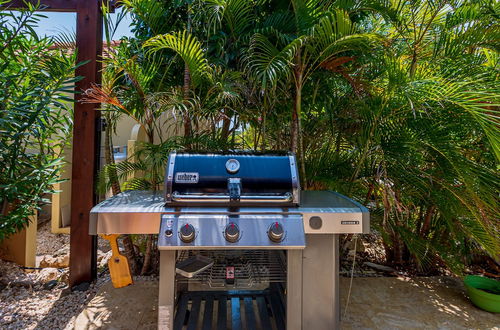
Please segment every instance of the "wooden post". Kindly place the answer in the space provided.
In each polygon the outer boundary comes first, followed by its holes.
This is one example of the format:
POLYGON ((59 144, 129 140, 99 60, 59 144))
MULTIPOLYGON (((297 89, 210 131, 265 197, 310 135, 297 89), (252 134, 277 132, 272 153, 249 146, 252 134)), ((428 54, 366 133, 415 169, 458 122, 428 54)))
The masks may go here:
MULTIPOLYGON (((97 104, 80 103, 81 94, 77 94, 74 113, 72 172, 71 222, 70 237, 70 275, 69 279, 71 287, 83 282, 90 282, 96 278, 97 264, 96 260, 97 244, 97 236, 89 236, 89 212, 96 202, 95 185, 95 174, 99 167, 100 133, 96 128, 100 116, 97 104)), ((88 63, 78 68, 74 74, 85 78, 76 84, 76 91, 80 93, 91 87, 91 83, 101 83, 101 66, 98 58, 102 53, 102 26, 103 22, 99 2, 95 0, 78 0, 77 5, 76 45, 78 53, 78 62, 89 61, 88 63)))
MULTIPOLYGON (((70 286, 91 281, 96 278, 97 264, 96 260, 97 248, 97 236, 89 236, 89 211, 97 201, 94 183, 99 166, 100 132, 96 130, 96 125, 100 116, 97 104, 83 104, 78 102, 82 94, 76 96, 74 115, 72 170, 72 181, 70 247, 70 286)), ((102 55, 102 29, 103 21, 100 9, 101 0, 40 0, 44 11, 57 12, 77 12, 76 45, 78 52, 78 62, 90 61, 76 70, 75 75, 85 77, 76 86, 76 92, 81 92, 91 87, 91 83, 101 83, 101 66, 97 59, 102 55)), ((0 6, 0 10, 19 10, 26 9, 26 3, 37 4, 39 0, 12 0, 6 4, 0 6)), ((114 12, 114 7, 111 2, 110 12, 114 12)))

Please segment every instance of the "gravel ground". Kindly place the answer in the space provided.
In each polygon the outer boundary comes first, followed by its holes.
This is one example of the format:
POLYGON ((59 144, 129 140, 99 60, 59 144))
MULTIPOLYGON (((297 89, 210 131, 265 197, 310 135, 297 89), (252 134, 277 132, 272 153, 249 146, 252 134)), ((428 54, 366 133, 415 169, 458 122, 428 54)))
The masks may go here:
POLYGON ((45 290, 42 283, 37 283, 35 279, 36 273, 25 274, 20 268, 12 264, 0 261, 0 273, 11 279, 11 283, 0 291, 0 329, 72 329, 74 321, 78 315, 83 309, 87 302, 93 298, 101 285, 109 281, 109 275, 106 274, 100 277, 96 282, 90 285, 87 291, 76 291, 70 292, 65 283, 59 282, 56 287, 51 290, 45 290))
POLYGON ((346 278, 340 278, 340 295, 342 319, 341 328, 345 330, 354 329, 439 329, 446 330, 491 329, 500 330, 500 319, 497 314, 484 311, 474 306, 467 297, 462 281, 458 278, 446 276, 435 276, 431 277, 390 277, 368 278, 354 278, 349 305, 346 309, 350 279, 346 278))
POLYGON ((69 235, 63 234, 53 234, 51 231, 51 225, 50 221, 42 224, 38 226, 37 233, 37 255, 43 255, 59 253, 69 253, 69 243, 70 239, 69 235))
MULTIPOLYGON (((66 234, 53 234, 51 231, 51 226, 50 221, 42 224, 38 226, 37 233, 37 255, 50 255, 57 254, 57 255, 69 253, 70 236, 66 234)), ((109 251, 110 247, 106 240, 99 237, 98 240, 98 249, 105 253, 109 251)))
MULTIPOLYGON (((104 284, 110 282, 109 271, 103 271, 96 282, 89 285, 87 291, 70 291, 65 283, 60 282, 56 287, 51 290, 44 289, 43 285, 35 282, 36 273, 25 274, 18 266, 11 263, 0 261, 0 275, 8 274, 6 278, 11 279, 11 284, 0 290, 0 329, 74 329, 75 320, 104 284), (30 287, 28 283, 34 284, 30 287)), ((133 281, 142 282, 157 282, 157 276, 136 276, 133 281)))
MULTIPOLYGON (((94 283, 81 286, 82 291, 70 291, 67 284, 68 268, 58 269, 58 278, 55 287, 49 289, 38 279, 40 270, 26 272, 20 267, 15 264, 0 260, 0 329, 72 329, 75 319, 87 303, 92 299, 103 284, 110 281, 109 274, 106 267, 101 267, 99 279, 94 283)), ((37 236, 37 258, 38 262, 44 255, 57 256, 69 254, 69 235, 63 234, 52 234, 49 221, 39 225, 37 236)), ((107 241, 99 238, 98 243, 99 255, 102 256, 111 249, 107 241)))

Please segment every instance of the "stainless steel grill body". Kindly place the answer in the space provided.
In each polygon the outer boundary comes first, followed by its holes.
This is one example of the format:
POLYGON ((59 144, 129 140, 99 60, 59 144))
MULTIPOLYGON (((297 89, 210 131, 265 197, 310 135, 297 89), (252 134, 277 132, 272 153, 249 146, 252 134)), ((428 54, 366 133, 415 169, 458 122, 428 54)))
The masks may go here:
POLYGON ((161 192, 135 191, 124 192, 103 202, 91 210, 90 234, 159 234, 158 245, 160 256, 159 329, 176 329, 216 326, 224 330, 226 323, 237 328, 248 320, 250 325, 257 319, 256 327, 265 329, 268 325, 280 329, 335 329, 339 327, 338 246, 338 233, 369 233, 369 214, 366 208, 342 195, 327 191, 300 191, 295 158, 292 154, 262 154, 256 155, 244 153, 218 154, 199 154, 171 153, 166 171, 165 191, 161 192), (176 264, 198 254, 213 259, 214 265, 188 278, 176 274, 176 264), (234 281, 227 281, 228 266, 235 275, 234 281), (282 310, 284 315, 276 315, 282 310))
POLYGON ((268 207, 241 207, 236 211, 232 208, 225 206, 218 206, 206 207, 202 206, 174 207, 166 206, 162 192, 144 191, 126 191, 102 202, 93 208, 90 215, 90 226, 89 230, 91 235, 102 234, 159 234, 162 214, 269 214, 297 214, 303 216, 304 230, 305 234, 333 234, 356 233, 369 233, 369 214, 368 209, 356 202, 338 193, 327 191, 304 191, 300 193, 301 202, 300 206, 284 208, 268 207), (321 220, 321 224, 318 228, 315 222, 318 216, 321 220))
POLYGON ((296 214, 285 215, 281 214, 240 214, 236 215, 228 214, 163 214, 162 218, 158 243, 159 250, 171 250, 228 249, 258 249, 262 248, 269 249, 305 249, 305 238, 302 217, 296 214), (195 237, 192 242, 188 243, 183 242, 177 234, 174 234, 169 237, 164 233, 171 229, 173 233, 179 233, 181 226, 192 225, 195 229, 195 237), (273 242, 269 240, 267 233, 269 227, 274 226, 276 222, 284 224, 286 230, 282 241, 278 242, 273 242), (232 224, 238 226, 240 233, 239 238, 233 242, 228 242, 224 236, 224 229, 232 224))

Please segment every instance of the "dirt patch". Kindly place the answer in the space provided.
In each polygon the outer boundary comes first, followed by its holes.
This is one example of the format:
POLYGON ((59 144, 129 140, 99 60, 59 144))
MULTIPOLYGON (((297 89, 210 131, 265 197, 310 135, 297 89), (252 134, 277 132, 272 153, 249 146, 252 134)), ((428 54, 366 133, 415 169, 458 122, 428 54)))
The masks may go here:
MULTIPOLYGON (((500 329, 499 315, 480 310, 471 303, 466 296, 464 288, 460 278, 444 277, 421 277, 411 278, 391 277, 369 278, 354 278, 348 310, 342 322, 342 329, 500 329)), ((341 290, 342 317, 344 315, 350 278, 341 278, 341 290)))
POLYGON ((37 269, 24 269, 18 265, 0 260, 0 329, 72 329, 77 315, 81 312, 86 305, 95 295, 99 288, 110 280, 106 265, 109 256, 110 246, 106 240, 98 238, 98 256, 100 276, 96 282, 90 284, 86 283, 72 292, 68 287, 69 270, 66 266, 70 251, 70 236, 66 234, 52 234, 50 220, 39 224, 37 234, 37 269), (56 261, 51 264, 46 263, 51 260, 56 261), (46 268, 40 268, 40 264, 46 268))
MULTIPOLYGON (((471 304, 465 295, 460 279, 449 277, 405 278, 395 277, 354 278, 348 310, 344 318, 350 279, 343 276, 340 280, 341 288, 341 299, 342 329, 499 329, 498 315, 482 311, 471 304)), ((123 289, 115 289, 109 284, 103 285, 95 296, 85 307, 76 321, 79 328, 127 329, 129 325, 133 328, 140 323, 139 329, 155 329, 157 322, 156 302, 158 289, 156 281, 146 283, 137 280, 134 285, 123 289), (130 313, 122 313, 125 309, 130 313)))

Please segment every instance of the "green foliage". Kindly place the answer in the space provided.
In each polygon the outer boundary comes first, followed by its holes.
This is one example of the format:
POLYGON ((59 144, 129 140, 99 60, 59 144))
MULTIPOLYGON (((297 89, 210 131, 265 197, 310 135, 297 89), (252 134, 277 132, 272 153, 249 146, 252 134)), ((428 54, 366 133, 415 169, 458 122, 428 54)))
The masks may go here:
POLYGON ((201 43, 196 38, 185 31, 175 33, 160 35, 154 37, 148 40, 144 43, 144 47, 150 48, 150 51, 155 52, 164 49, 170 49, 180 56, 189 69, 192 78, 194 83, 197 84, 203 75, 206 75, 209 71, 210 67, 208 65, 203 53, 201 43))
MULTIPOLYGON (((345 194, 370 207, 373 227, 383 235, 388 263, 417 266, 427 271, 445 265, 459 274, 475 253, 500 254, 498 209, 500 139, 499 132, 499 6, 497 1, 385 0, 353 0, 339 1, 303 0, 280 1, 260 0, 202 0, 165 2, 134 0, 123 3, 135 20, 136 38, 123 41, 106 71, 114 72, 105 82, 109 111, 120 111, 139 119, 136 113, 148 114, 147 109, 154 109, 154 116, 144 115, 157 127, 156 134, 189 121, 193 128, 192 134, 162 140, 159 145, 145 144, 139 162, 114 165, 125 188, 155 188, 162 182, 161 168, 169 149, 243 149, 298 150, 303 167, 304 186, 310 189, 332 189, 345 194), (128 182, 129 173, 141 171, 145 175, 128 182), (142 83, 136 72, 143 72, 149 83, 142 83), (164 17, 170 18, 171 26, 165 25, 164 17)), ((103 173, 104 186, 112 180, 103 173)))
MULTIPOLYGON (((70 110, 68 103, 73 101, 71 95, 76 78, 73 77, 75 66, 75 55, 68 55, 56 50, 51 50, 53 43, 51 39, 37 37, 33 29, 41 15, 33 13, 38 7, 29 5, 29 10, 15 13, 0 11, 0 113, 0 241, 21 229, 28 223, 28 219, 44 200, 44 195, 53 192, 52 185, 59 181, 59 170, 62 164, 60 153, 70 134, 71 127, 70 110)), ((1 0, 2 5, 9 3, 1 0)))

